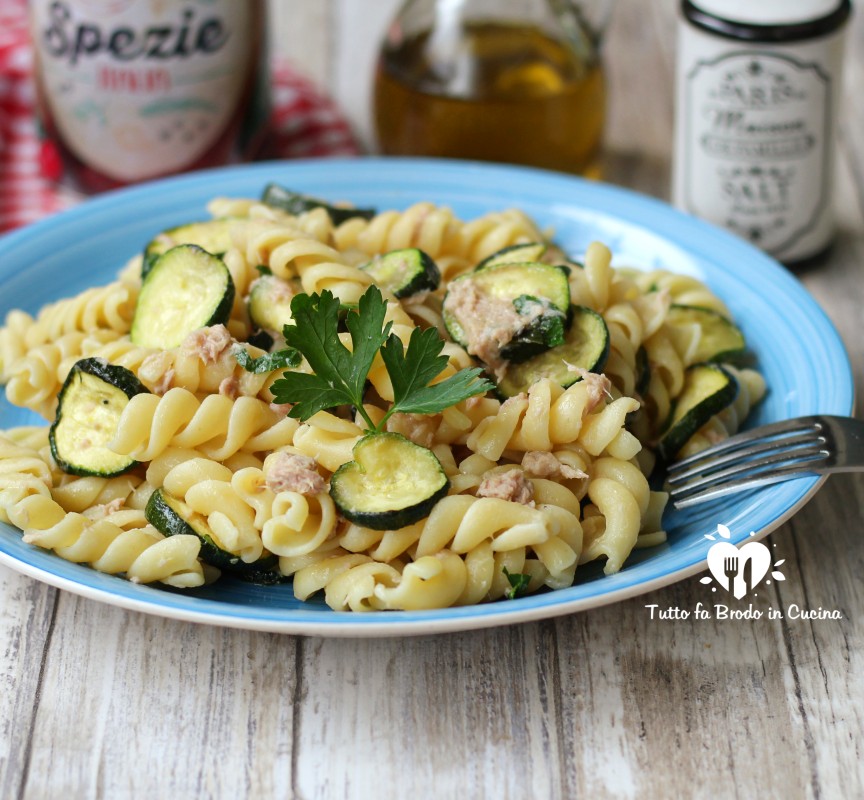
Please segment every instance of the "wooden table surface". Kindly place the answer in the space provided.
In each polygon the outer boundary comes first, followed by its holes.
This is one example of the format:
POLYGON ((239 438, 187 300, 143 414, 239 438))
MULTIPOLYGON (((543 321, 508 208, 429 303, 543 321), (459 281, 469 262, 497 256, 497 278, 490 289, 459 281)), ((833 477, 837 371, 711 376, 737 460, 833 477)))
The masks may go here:
MULTIPOLYGON (((755 606, 838 608, 843 620, 651 621, 645 604, 691 608, 707 594, 696 578, 624 603, 545 622, 471 633, 407 639, 349 640, 294 637, 186 624, 114 608, 67 594, 0 567, 0 798, 503 798, 863 797, 864 597, 864 475, 832 477, 809 505, 770 537, 788 579, 759 594, 755 606)), ((674 3, 620 0, 607 42, 612 105, 608 133, 608 180, 664 198, 668 193, 673 104, 674 3)), ((829 260, 803 281, 834 321, 849 350, 860 395, 864 368, 864 14, 851 23, 836 192, 841 231, 829 260)), ((348 108, 361 132, 369 131, 364 98, 369 76, 347 77, 346 52, 369 64, 375 39, 394 2, 281 0, 276 22, 279 41, 348 108)))

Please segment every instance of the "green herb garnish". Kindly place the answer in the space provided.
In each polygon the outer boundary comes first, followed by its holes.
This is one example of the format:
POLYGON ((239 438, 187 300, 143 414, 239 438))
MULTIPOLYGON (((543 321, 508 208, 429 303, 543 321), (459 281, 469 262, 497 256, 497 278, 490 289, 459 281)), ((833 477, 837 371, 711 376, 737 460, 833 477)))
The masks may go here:
POLYGON ((234 350, 234 356, 240 366, 248 372, 259 374, 282 368, 299 366, 303 358, 294 348, 286 348, 253 358, 245 348, 239 347, 234 350))
POLYGON ((441 353, 445 343, 434 329, 412 331, 407 350, 397 336, 391 332, 392 323, 384 324, 387 307, 379 289, 373 285, 361 296, 357 312, 348 312, 344 320, 352 341, 351 351, 340 341, 338 333, 340 303, 327 289, 319 295, 296 294, 291 303, 293 324, 284 326, 283 334, 288 345, 301 353, 315 374, 287 372, 271 386, 276 403, 293 403, 289 415, 304 421, 319 411, 345 404, 354 406, 366 422, 369 430, 379 432, 384 429, 387 419, 395 412, 430 414, 439 412, 469 397, 484 393, 494 387, 489 381, 480 377, 480 368, 463 370, 441 382, 429 385, 447 366, 448 358, 441 353), (379 350, 394 388, 394 403, 376 426, 362 405, 365 383, 375 357, 379 350))
POLYGON ((261 276, 268 276, 273 275, 272 269, 266 265, 260 264, 255 266, 255 268, 261 276))
POLYGON ((531 579, 530 574, 516 573, 511 573, 505 565, 503 572, 511 585, 511 589, 504 594, 509 599, 515 599, 517 596, 526 592, 531 579))

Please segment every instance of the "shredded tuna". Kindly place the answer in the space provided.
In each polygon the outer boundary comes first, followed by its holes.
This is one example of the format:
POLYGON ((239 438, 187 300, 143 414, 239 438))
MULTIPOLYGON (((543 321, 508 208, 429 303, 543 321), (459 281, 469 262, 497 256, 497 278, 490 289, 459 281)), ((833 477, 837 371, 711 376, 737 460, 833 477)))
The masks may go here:
POLYGON ((525 453, 522 462, 523 469, 528 472, 537 477, 544 478, 549 478, 557 475, 560 470, 560 462, 552 453, 540 451, 530 451, 525 453))
POLYGON ((386 427, 387 431, 401 434, 416 444, 429 448, 432 445, 437 427, 436 420, 432 415, 408 414, 396 412, 387 421, 386 427))
POLYGON ((524 471, 517 469, 513 469, 506 472, 493 474, 483 479, 476 493, 477 497, 487 497, 496 498, 533 506, 533 485, 526 477, 524 471))
POLYGON ((221 381, 217 392, 232 399, 236 399, 240 393, 239 389, 240 385, 238 378, 230 376, 221 381))
POLYGON ((563 463, 552 453, 541 451, 530 451, 525 453, 522 462, 522 466, 525 471, 538 478, 553 478, 573 479, 588 478, 587 473, 563 463))
POLYGON ((565 362, 569 371, 580 375, 588 391, 588 403, 586 407, 585 413, 591 413, 604 398, 612 399, 611 390, 612 386, 611 382, 605 375, 591 372, 579 366, 565 362))
POLYGON ((292 407, 292 404, 269 403, 269 408, 277 414, 281 418, 285 418, 288 414, 292 407))
POLYGON ((190 333, 182 343, 180 349, 182 353, 200 358, 205 365, 215 363, 220 357, 234 342, 230 333, 224 325, 201 328, 190 333))
POLYGON ((84 515, 91 519, 101 519, 119 511, 125 504, 125 498, 119 497, 105 504, 99 504, 87 509, 84 515))
POLYGON ((443 308, 456 319, 463 330, 468 344, 466 349, 489 366, 500 379, 508 363, 500 357, 501 349, 513 339, 514 335, 544 311, 543 303, 535 303, 527 305, 528 313, 519 313, 510 300, 493 297, 479 289, 473 280, 461 280, 450 283, 443 308))
POLYGON ((326 490, 326 483, 317 471, 318 464, 314 459, 306 456, 287 453, 279 453, 268 465, 266 480, 267 486, 275 493, 290 491, 308 495, 319 494, 326 490))

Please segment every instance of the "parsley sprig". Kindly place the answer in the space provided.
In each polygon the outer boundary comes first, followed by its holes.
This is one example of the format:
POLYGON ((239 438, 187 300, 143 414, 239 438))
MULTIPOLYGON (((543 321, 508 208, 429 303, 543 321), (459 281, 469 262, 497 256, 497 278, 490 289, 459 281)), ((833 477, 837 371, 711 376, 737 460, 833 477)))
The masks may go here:
POLYGON ((370 431, 380 432, 391 415, 397 412, 425 414, 434 414, 472 396, 484 393, 493 387, 489 381, 480 377, 482 370, 476 368, 463 370, 435 384, 430 383, 447 367, 448 358, 440 353, 445 345, 435 329, 413 329, 406 349, 400 339, 391 332, 392 323, 384 323, 387 305, 377 287, 372 285, 360 299, 357 313, 349 312, 344 319, 353 345, 350 350, 341 342, 338 331, 340 303, 328 290, 313 295, 299 294, 292 299, 291 310, 294 324, 284 326, 283 333, 287 344, 305 357, 314 374, 287 372, 270 387, 276 403, 293 403, 289 415, 304 421, 319 411, 345 404, 353 405, 365 421, 370 431), (392 383, 395 402, 376 426, 362 405, 367 376, 379 351, 392 383))

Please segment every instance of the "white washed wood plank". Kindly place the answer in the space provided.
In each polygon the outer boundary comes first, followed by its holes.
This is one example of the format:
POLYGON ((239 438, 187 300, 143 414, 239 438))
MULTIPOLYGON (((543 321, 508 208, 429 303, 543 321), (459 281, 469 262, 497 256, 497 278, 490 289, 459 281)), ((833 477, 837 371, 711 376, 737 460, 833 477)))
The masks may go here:
POLYGON ((0 797, 8 798, 17 797, 29 758, 31 742, 31 733, 38 704, 45 660, 45 651, 52 635, 58 591, 0 566, 0 673, 0 793, 0 797))
POLYGON ((557 687, 549 681, 554 673, 552 626, 528 625, 509 629, 415 639, 367 641, 312 640, 304 644, 304 702, 298 718, 297 792, 303 798, 431 797, 512 798, 562 798, 563 758, 557 728, 557 687))
POLYGON ((295 638, 188 624, 125 611, 63 593, 47 658, 34 728, 25 797, 125 798, 138 797, 292 797, 295 638))

